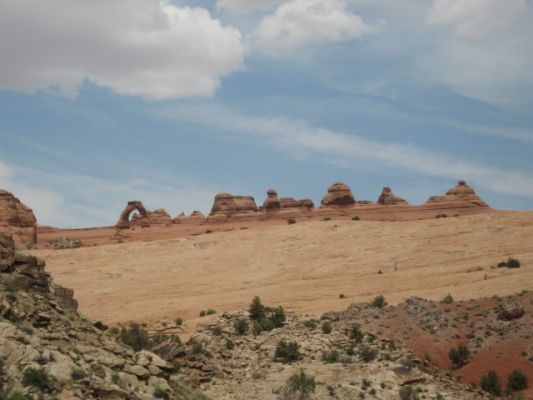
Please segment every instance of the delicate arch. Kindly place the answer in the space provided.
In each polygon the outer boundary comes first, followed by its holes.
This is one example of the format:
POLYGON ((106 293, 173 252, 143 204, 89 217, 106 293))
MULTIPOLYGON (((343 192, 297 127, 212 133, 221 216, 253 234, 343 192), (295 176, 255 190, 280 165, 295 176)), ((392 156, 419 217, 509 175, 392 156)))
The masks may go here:
POLYGON ((144 206, 141 201, 129 201, 126 207, 122 212, 116 226, 119 229, 130 229, 130 215, 135 209, 146 219, 148 226, 149 224, 148 219, 147 212, 144 206))

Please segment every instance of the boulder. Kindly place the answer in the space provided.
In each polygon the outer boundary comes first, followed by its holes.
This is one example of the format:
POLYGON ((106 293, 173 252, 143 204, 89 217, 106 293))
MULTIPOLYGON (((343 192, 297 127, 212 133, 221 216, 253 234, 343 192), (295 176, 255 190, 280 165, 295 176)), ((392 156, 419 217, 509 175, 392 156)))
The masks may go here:
POLYGON ((445 195, 441 196, 433 196, 429 198, 426 204, 436 204, 446 202, 465 202, 473 204, 480 207, 484 207, 489 208, 488 204, 483 201, 476 193, 464 180, 459 180, 457 186, 449 190, 445 195))
POLYGON ((174 219, 173 222, 177 224, 195 223, 199 223, 204 222, 205 218, 204 214, 199 211, 196 210, 192 212, 190 216, 186 216, 183 212, 174 219))
POLYGON ((324 207, 342 207, 351 206, 355 204, 355 200, 353 195, 349 186, 345 184, 340 182, 336 182, 329 187, 326 196, 322 198, 321 205, 324 207))
POLYGON ((210 215, 226 215, 228 216, 236 213, 251 212, 257 212, 257 206, 255 200, 252 196, 245 196, 233 195, 229 193, 218 193, 215 197, 213 206, 210 215))
POLYGON ((383 187, 382 193, 378 199, 377 203, 383 205, 407 204, 408 204, 407 201, 402 198, 395 196, 391 189, 388 187, 383 187))
POLYGON ((142 227, 146 225, 145 217, 148 221, 149 226, 160 225, 169 225, 173 223, 171 216, 163 209, 159 209, 154 211, 147 211, 146 216, 140 214, 136 214, 132 216, 130 223, 131 226, 138 226, 142 227))
POLYGON ((312 200, 310 199, 300 199, 302 200, 298 200, 298 207, 302 209, 307 209, 309 210, 314 208, 314 204, 312 200))
POLYGON ((263 203, 263 204, 262 208, 267 211, 273 211, 278 210, 282 207, 278 198, 278 195, 275 189, 270 189, 268 190, 267 191, 267 198, 263 203))
POLYGON ((16 243, 27 243, 34 244, 36 241, 36 218, 32 210, 21 202, 20 200, 11 193, 0 188, 0 231, 6 232, 8 234, 13 235, 13 238, 16 243))
POLYGON ((280 208, 283 209, 294 208, 298 208, 298 201, 293 198, 282 198, 279 200, 280 204, 280 208))

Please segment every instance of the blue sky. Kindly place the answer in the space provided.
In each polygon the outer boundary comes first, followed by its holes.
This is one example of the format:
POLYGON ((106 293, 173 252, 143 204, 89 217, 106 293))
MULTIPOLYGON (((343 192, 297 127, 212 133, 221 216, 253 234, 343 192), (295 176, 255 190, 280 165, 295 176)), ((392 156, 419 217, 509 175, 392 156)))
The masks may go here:
POLYGON ((96 1, 48 0, 37 3, 27 0, 10 0, 0 3, 0 187, 13 192, 34 210, 40 223, 65 227, 112 225, 128 200, 141 199, 149 209, 165 208, 172 216, 197 209, 208 213, 215 193, 223 191, 253 195, 260 204, 271 186, 282 195, 319 201, 332 181, 343 181, 350 184, 357 199, 376 200, 383 186, 391 186, 394 192, 417 205, 432 195, 443 193, 459 179, 465 179, 496 209, 533 209, 533 50, 532 1, 526 0, 269 0, 168 1, 136 0, 96 1))

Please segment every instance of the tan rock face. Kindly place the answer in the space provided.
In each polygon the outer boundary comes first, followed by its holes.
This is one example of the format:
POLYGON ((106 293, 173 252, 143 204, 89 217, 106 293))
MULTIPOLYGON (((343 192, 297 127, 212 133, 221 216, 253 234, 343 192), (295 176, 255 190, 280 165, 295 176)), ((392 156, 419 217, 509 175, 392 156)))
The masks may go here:
POLYGON ((197 224, 202 222, 206 219, 205 218, 204 214, 199 211, 196 210, 192 212, 190 216, 186 216, 183 212, 174 219, 173 222, 177 224, 195 223, 197 224))
POLYGON ((328 188, 328 192, 321 202, 321 205, 325 207, 335 207, 350 206, 355 204, 355 200, 353 195, 349 186, 341 182, 337 182, 332 185, 328 188))
POLYGON ((264 201, 263 206, 263 210, 269 211, 273 211, 278 210, 281 208, 280 202, 278 198, 278 195, 275 189, 271 189, 267 190, 267 199, 264 201))
POLYGON ((149 226, 160 225, 168 225, 173 223, 171 216, 163 209, 159 209, 154 211, 147 211, 146 217, 141 214, 134 214, 129 225, 134 226, 146 226, 146 221, 143 219, 147 218, 149 226))
POLYGON ((483 201, 476 193, 464 180, 460 180, 457 185, 457 186, 451 189, 443 196, 433 196, 428 200, 426 204, 430 204, 450 202, 458 202, 456 201, 466 202, 482 207, 489 208, 488 204, 483 201))
POLYGON ((137 210, 144 219, 143 221, 143 225, 149 225, 148 218, 148 214, 144 206, 141 201, 129 201, 127 205, 121 214, 119 220, 115 226, 119 229, 130 229, 130 216, 133 211, 137 210))
POLYGON ((32 210, 21 202, 20 200, 11 193, 0 188, 0 230, 12 235, 16 243, 36 243, 36 219, 32 210))
POLYGON ((257 206, 255 200, 252 196, 244 196, 234 195, 227 193, 221 193, 216 195, 212 209, 210 215, 229 215, 237 213, 248 212, 253 212, 257 211, 257 206))
POLYGON ((377 202, 382 205, 409 204, 404 199, 396 196, 394 194, 389 187, 384 187, 380 196, 377 202))
POLYGON ((310 199, 300 199, 302 200, 298 200, 298 207, 303 209, 307 209, 309 210, 314 208, 314 204, 312 200, 310 199))

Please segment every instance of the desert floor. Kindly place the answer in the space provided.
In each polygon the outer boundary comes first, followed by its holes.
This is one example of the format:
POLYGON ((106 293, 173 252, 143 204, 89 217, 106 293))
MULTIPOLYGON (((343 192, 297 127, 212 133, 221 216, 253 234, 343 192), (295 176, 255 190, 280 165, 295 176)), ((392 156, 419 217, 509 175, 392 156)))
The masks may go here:
POLYGON ((200 311, 210 308, 220 311, 245 309, 254 295, 259 295, 265 304, 282 306, 300 313, 318 314, 327 311, 344 309, 352 302, 367 301, 382 293, 390 304, 394 304, 411 296, 440 300, 450 292, 456 300, 515 293, 524 289, 533 290, 533 212, 495 212, 489 214, 430 220, 395 222, 331 220, 272 226, 262 229, 251 229, 213 233, 174 239, 84 247, 70 250, 33 250, 32 253, 46 259, 47 268, 57 283, 74 289, 82 313, 90 318, 108 323, 171 321, 178 317, 186 318, 191 329, 200 311), (495 268, 496 263, 515 256, 523 264, 520 269, 495 268))

